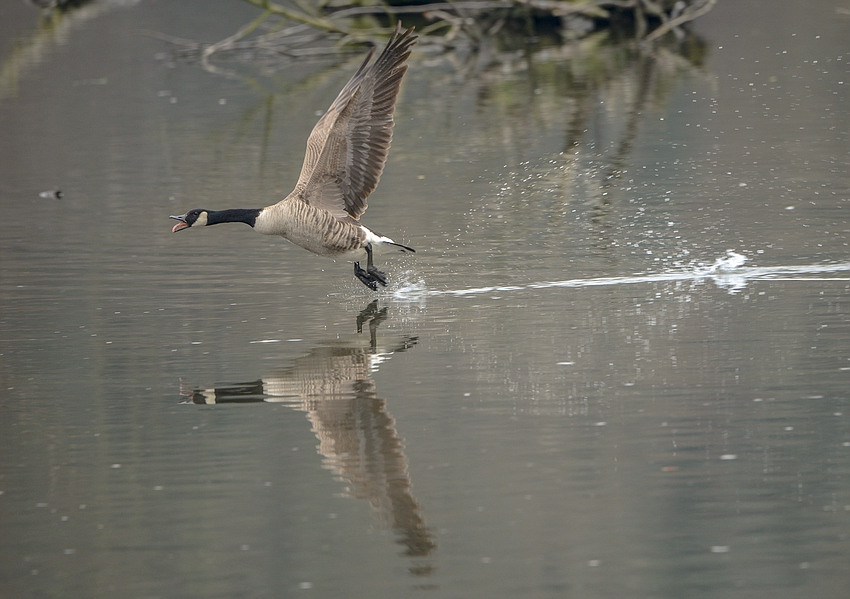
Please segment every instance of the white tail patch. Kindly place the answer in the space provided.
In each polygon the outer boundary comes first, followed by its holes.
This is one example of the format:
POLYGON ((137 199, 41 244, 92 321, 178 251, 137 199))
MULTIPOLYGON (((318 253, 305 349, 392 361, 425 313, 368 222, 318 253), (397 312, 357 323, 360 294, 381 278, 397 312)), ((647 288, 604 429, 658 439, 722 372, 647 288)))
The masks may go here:
POLYGON ((412 248, 396 242, 390 238, 385 236, 379 235, 362 225, 361 228, 364 232, 366 236, 365 242, 371 244, 374 246, 386 245, 387 244, 395 246, 402 250, 413 251, 412 248))

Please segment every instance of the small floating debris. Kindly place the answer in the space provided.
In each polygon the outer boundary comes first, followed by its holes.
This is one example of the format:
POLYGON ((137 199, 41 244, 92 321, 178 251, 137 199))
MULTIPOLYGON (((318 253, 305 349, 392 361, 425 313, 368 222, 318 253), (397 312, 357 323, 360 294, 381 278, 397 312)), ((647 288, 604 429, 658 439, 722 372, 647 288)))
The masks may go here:
POLYGON ((735 460, 739 457, 735 454, 724 454, 720 456, 720 460, 727 460, 725 461, 731 460, 735 460))
POLYGON ((53 189, 45 191, 39 193, 39 197, 46 199, 61 199, 63 196, 63 192, 59 189, 53 189))
POLYGON ((730 546, 712 546, 711 548, 711 552, 714 553, 728 553, 730 550, 730 546))

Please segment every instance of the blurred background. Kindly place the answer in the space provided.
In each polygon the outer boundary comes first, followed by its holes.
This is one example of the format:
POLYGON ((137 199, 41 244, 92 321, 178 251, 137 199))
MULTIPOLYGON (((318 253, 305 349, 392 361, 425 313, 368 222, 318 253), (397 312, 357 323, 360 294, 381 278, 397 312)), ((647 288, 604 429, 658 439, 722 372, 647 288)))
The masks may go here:
POLYGON ((413 6, 407 3, 204 0, 12 1, 0 4, 0 595, 11 597, 499 597, 846 597, 850 591, 850 179, 850 4, 842 1, 474 0, 413 6), (286 197, 298 177, 308 133, 373 45, 383 46, 397 18, 420 33, 396 108, 393 147, 363 223, 417 249, 417 254, 383 253, 376 259, 391 283, 376 295, 358 282, 347 262, 334 262, 237 225, 172 234, 168 216, 196 208, 262 207, 286 197))

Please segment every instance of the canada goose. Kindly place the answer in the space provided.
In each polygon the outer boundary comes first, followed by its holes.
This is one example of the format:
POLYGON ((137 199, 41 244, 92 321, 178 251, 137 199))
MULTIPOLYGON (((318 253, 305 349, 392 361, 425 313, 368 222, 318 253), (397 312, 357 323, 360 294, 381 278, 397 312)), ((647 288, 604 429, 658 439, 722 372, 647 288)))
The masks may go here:
POLYGON ((402 32, 400 21, 386 47, 374 63, 369 64, 376 48, 371 49, 364 61, 313 129, 308 139, 305 158, 295 189, 282 201, 264 208, 215 210, 194 209, 181 216, 169 216, 179 221, 171 231, 176 232, 196 225, 205 226, 228 222, 243 222, 265 235, 279 235, 316 254, 331 257, 354 258, 366 253, 367 269, 362 269, 359 262, 354 262, 354 275, 372 290, 387 284, 386 275, 373 265, 373 245, 390 244, 410 253, 416 250, 377 233, 360 224, 359 218, 367 209, 367 198, 377 185, 385 164, 392 137, 394 107, 402 78, 407 69, 406 61, 417 38, 411 28, 402 32))

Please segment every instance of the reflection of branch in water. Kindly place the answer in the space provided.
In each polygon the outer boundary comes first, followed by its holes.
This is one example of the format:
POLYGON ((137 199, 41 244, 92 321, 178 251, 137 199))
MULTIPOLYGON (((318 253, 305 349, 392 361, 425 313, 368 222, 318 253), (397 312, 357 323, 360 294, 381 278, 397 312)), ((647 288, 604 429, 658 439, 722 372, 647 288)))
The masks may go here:
MULTIPOLYGON (((592 201, 590 221, 597 226, 598 239, 593 245, 604 250, 615 242, 610 233, 615 225, 609 221, 615 188, 628 168, 628 160, 639 132, 640 125, 652 103, 664 97, 666 91, 673 86, 669 84, 685 72, 692 72, 699 68, 699 62, 693 63, 685 56, 662 46, 650 47, 642 45, 631 47, 633 57, 622 75, 623 91, 631 93, 626 98, 626 108, 619 112, 623 115, 618 138, 612 142, 613 151, 606 156, 600 154, 597 159, 601 165, 598 171, 593 171, 593 176, 584 178, 589 184, 588 192, 592 201)), ((564 176, 576 177, 583 172, 580 157, 581 145, 575 142, 571 165, 574 169, 564 168, 564 176)), ((612 87, 598 90, 593 99, 600 95, 610 95, 612 87)), ((703 42, 690 37, 691 44, 697 46, 703 42)), ((605 98, 605 103, 609 103, 612 98, 605 98)))
POLYGON ((617 253, 609 250, 621 244, 620 218, 612 218, 611 212, 622 208, 622 198, 628 191, 633 150, 649 114, 665 104, 679 78, 700 75, 707 45, 693 34, 678 43, 670 37, 652 47, 631 41, 617 42, 601 33, 564 46, 524 54, 496 55, 496 60, 463 84, 475 86, 482 113, 500 115, 490 120, 496 125, 482 129, 491 139, 472 139, 463 142, 478 147, 491 143, 493 127, 500 128, 505 155, 521 157, 514 166, 493 181, 496 193, 470 212, 471 225, 493 230, 493 235, 505 235, 505 227, 493 227, 492 210, 500 210, 499 217, 510 217, 510 234, 521 239, 537 238, 538 243, 560 244, 559 236, 539 237, 539 231, 553 232, 578 217, 590 236, 589 245, 610 260, 617 260, 617 253), (555 152, 534 157, 520 144, 537 145, 536 140, 562 129, 562 142, 555 152))
POLYGON ((38 20, 38 28, 27 38, 17 42, 9 57, 0 66, 0 100, 14 96, 17 91, 20 79, 28 72, 46 60, 55 47, 65 44, 73 31, 85 23, 115 8, 135 4, 140 0, 94 0, 88 1, 81 1, 46 4, 38 20))
MULTIPOLYGON (((622 85, 600 87, 590 94, 593 103, 598 105, 601 95, 605 104, 613 104, 614 100, 611 96, 617 93, 621 95, 619 105, 625 103, 625 107, 619 111, 621 121, 617 139, 611 141, 612 150, 607 156, 599 152, 593 159, 600 165, 589 172, 582 155, 588 144, 580 144, 580 137, 587 129, 577 131, 578 127, 573 123, 567 132, 567 146, 563 154, 567 161, 563 166, 562 177, 576 180, 580 177, 585 182, 588 198, 591 202, 589 220, 596 228, 596 237, 592 246, 604 251, 617 243, 615 235, 616 225, 609 217, 615 195, 615 189, 628 169, 628 161, 638 135, 640 126, 653 100, 663 96, 665 89, 670 87, 669 82, 676 79, 683 72, 692 71, 698 66, 664 47, 629 46, 630 57, 618 79, 622 85)), ((602 146, 601 140, 597 140, 595 146, 602 146)))
POLYGON ((626 112, 625 122, 614 152, 606 160, 606 166, 599 175, 595 209, 591 220, 598 223, 605 219, 611 202, 611 196, 609 192, 613 185, 614 181, 620 178, 625 170, 627 158, 630 154, 638 132, 639 125, 650 98, 651 86, 655 78, 656 65, 654 56, 650 54, 641 54, 638 58, 633 67, 634 78, 636 82, 635 90, 629 106, 626 112))
MULTIPOLYGON (((370 334, 369 345, 336 342, 318 345, 288 366, 272 372, 258 381, 193 390, 186 393, 194 403, 280 402, 305 412, 319 441, 318 451, 323 457, 323 465, 348 485, 346 495, 368 501, 383 524, 396 531, 407 556, 425 558, 435 550, 436 545, 422 515, 420 506, 412 494, 407 458, 393 418, 387 411, 385 400, 378 398, 373 375, 381 363, 416 344, 418 338, 405 336, 388 348, 381 348, 377 341, 377 328, 387 317, 387 307, 379 309, 376 299, 357 316, 358 333, 367 323, 370 334)), ((415 575, 428 575, 434 571, 430 564, 416 564, 410 568, 415 575)))

